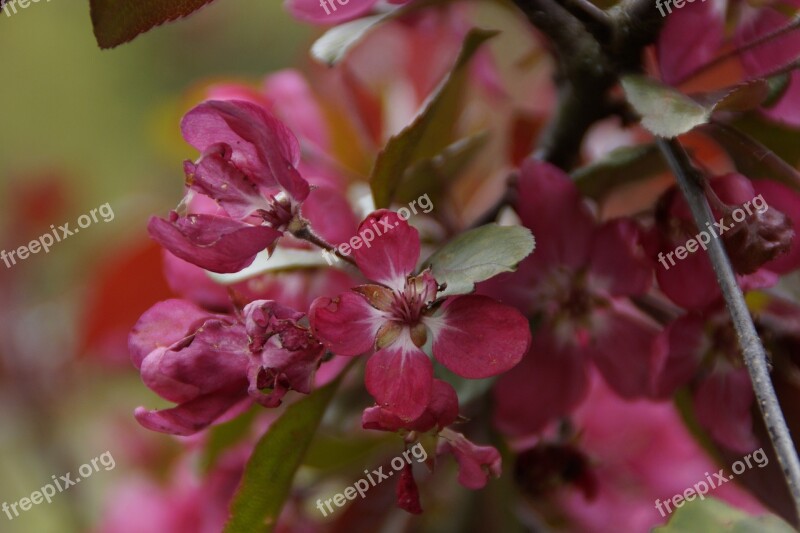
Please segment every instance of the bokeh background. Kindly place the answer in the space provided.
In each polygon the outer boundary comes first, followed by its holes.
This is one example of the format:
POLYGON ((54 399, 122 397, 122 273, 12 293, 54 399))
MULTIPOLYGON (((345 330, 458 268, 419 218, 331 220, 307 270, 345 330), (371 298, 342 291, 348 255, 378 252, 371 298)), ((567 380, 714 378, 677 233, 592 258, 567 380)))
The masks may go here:
POLYGON ((313 31, 291 20, 277 0, 229 0, 213 4, 181 23, 166 26, 117 49, 101 52, 93 39, 87 1, 56 0, 34 4, 9 17, 0 12, 0 204, 0 249, 12 250, 68 221, 73 228, 78 217, 107 202, 114 209, 114 221, 98 223, 54 246, 48 254, 38 253, 10 268, 0 263, 0 502, 15 502, 50 482, 53 475, 64 475, 108 450, 116 460, 116 468, 95 473, 90 479, 10 521, 0 514, 0 532, 88 531, 95 524, 116 481, 137 476, 137 466, 169 460, 171 439, 141 430, 132 417, 133 406, 163 406, 141 383, 125 352, 125 335, 140 313, 168 293, 159 273, 160 254, 144 232, 149 215, 172 208, 181 194, 181 161, 193 154, 180 140, 177 123, 193 90, 215 78, 256 80, 267 72, 304 62, 313 31))

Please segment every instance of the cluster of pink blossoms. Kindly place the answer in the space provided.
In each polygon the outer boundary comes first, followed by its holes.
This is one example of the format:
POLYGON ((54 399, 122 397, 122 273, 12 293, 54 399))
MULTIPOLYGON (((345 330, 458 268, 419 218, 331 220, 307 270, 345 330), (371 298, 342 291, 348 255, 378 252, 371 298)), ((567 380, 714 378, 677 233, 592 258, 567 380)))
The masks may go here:
MULTIPOLYGON (((475 379, 497 376, 515 366, 530 347, 528 322, 518 310, 481 295, 436 296, 442 287, 428 270, 414 274, 421 255, 418 231, 389 210, 378 210, 369 215, 358 229, 378 222, 392 228, 367 246, 353 251, 353 258, 362 276, 375 283, 358 285, 337 296, 316 298, 306 315, 272 300, 255 299, 227 313, 212 312, 180 298, 159 303, 142 316, 130 336, 130 352, 146 386, 178 406, 158 411, 136 410, 137 421, 151 430, 188 436, 243 411, 253 402, 276 408, 289 390, 310 394, 318 367, 329 357, 369 355, 364 383, 378 404, 364 412, 364 428, 394 431, 440 432, 457 420, 458 402, 454 389, 444 381, 434 379, 434 366, 423 348, 429 341, 434 357, 449 370, 464 378, 475 379)), ((196 266, 215 272, 235 272, 251 264, 260 250, 277 247, 276 240, 294 228, 309 228, 302 212, 311 187, 297 172, 298 141, 286 126, 260 106, 240 100, 204 102, 186 115, 181 128, 187 141, 202 152, 199 162, 185 164, 187 191, 182 214, 173 211, 169 220, 152 218, 149 233, 172 254, 196 266), (195 193, 214 201, 219 208, 209 213, 191 212, 195 193)), ((453 431, 443 449, 453 453, 462 467, 460 479, 465 486, 476 488, 486 484, 487 473, 499 475, 500 455, 494 448, 477 446, 453 431)), ((409 509, 420 508, 406 493, 398 499, 409 509)))
MULTIPOLYGON (((519 167, 513 207, 520 224, 536 237, 537 248, 512 271, 482 282, 472 294, 451 294, 424 261, 420 231, 389 209, 360 211, 346 199, 349 192, 330 154, 335 144, 322 125, 325 111, 298 74, 285 72, 269 77, 262 91, 231 85, 211 89, 211 99, 190 110, 181 124, 185 140, 200 152, 199 160, 185 163, 186 196, 167 219, 152 218, 149 234, 166 249, 167 278, 181 298, 159 303, 143 315, 130 337, 130 351, 145 384, 176 407, 155 411, 139 408, 135 418, 148 429, 187 436, 238 416, 255 403, 275 409, 293 392, 306 395, 346 371, 350 357, 365 356, 364 388, 374 400, 360 415, 363 429, 399 433, 407 446, 429 434, 439 437, 437 455, 453 454, 459 466, 459 483, 476 490, 502 471, 498 449, 476 444, 450 427, 462 422, 459 393, 444 373, 470 380, 496 379, 491 385, 491 418, 518 454, 514 477, 525 492, 537 494, 544 480, 576 491, 557 497, 587 531, 600 529, 629 510, 618 501, 640 491, 656 497, 679 490, 682 482, 653 480, 663 475, 643 444, 628 457, 608 452, 608 441, 625 449, 623 437, 608 438, 607 427, 615 427, 629 441, 645 436, 670 460, 711 467, 688 442, 675 412, 665 403, 679 391, 688 391, 698 423, 724 451, 749 452, 759 446, 751 385, 708 258, 700 251, 664 270, 655 259, 680 247, 699 231, 676 187, 661 188, 653 204, 635 215, 601 216, 566 171, 529 157, 519 167), (313 268, 262 276, 220 287, 203 272, 236 273, 257 263, 259 254, 330 249, 377 224, 390 229, 369 245, 353 249, 351 269, 313 268), (612 415, 601 412, 595 401, 620 417, 632 416, 642 430, 628 433, 612 415), (626 472, 643 472, 647 480, 631 484, 626 472), (629 469, 615 473, 610 463, 629 469)), ((749 179, 728 166, 707 181, 707 195, 717 220, 729 224, 732 211, 760 194, 770 209, 750 214, 722 237, 745 292, 766 290, 800 266, 800 249, 794 237, 794 220, 800 219, 800 193, 775 181, 749 179)), ((679 83, 725 46, 716 4, 708 1, 670 15, 658 46, 660 74, 667 83, 679 83), (709 26, 691 62, 682 61, 686 17, 701 10, 709 26)), ((372 149, 382 146, 379 106, 347 71, 335 86, 346 95, 354 121, 372 149)), ((779 343, 792 344, 800 308, 777 297, 758 310, 757 323, 779 343)), ((387 6, 375 1, 351 2, 329 17, 317 1, 293 0, 287 6, 300 19, 324 25, 355 19, 387 6)), ((423 510, 413 472, 408 466, 397 481, 397 505, 411 513, 423 510)), ((749 39, 754 28, 770 30, 785 19, 771 9, 758 16, 744 12, 733 40, 749 39)), ((761 49, 742 58, 746 74, 759 75, 780 63, 761 49)), ((434 78, 421 60, 410 76, 418 108, 434 78)), ((726 498, 756 511, 761 507, 734 491, 726 498)), ((485 67, 476 79, 491 91, 497 81, 485 67)), ((795 115, 775 107, 764 114, 793 121, 795 115)), ((632 519, 644 529, 653 523, 649 514, 632 519)), ((794 78, 781 103, 795 99, 794 78)), ((523 142, 515 129, 509 143, 523 142)))

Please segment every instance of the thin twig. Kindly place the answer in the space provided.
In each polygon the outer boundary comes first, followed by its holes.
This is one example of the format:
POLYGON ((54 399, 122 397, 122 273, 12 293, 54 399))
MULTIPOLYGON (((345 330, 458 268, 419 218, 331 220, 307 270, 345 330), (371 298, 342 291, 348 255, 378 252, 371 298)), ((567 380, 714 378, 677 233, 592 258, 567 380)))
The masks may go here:
POLYGON ((702 73, 706 72, 730 59, 759 46, 774 40, 796 29, 800 28, 800 15, 796 15, 789 23, 782 27, 760 36, 742 45, 721 55, 709 62, 701 65, 681 78, 675 85, 679 85, 695 78, 702 73))
MULTIPOLYGON (((711 239, 707 251, 736 331, 743 357, 751 379, 757 402, 795 505, 796 514, 800 518, 800 462, 769 375, 766 354, 753 322, 741 289, 738 284, 732 267, 722 243, 719 239, 711 239)), ((684 148, 675 140, 658 139, 658 145, 668 162, 690 207, 697 226, 701 228, 713 222, 713 216, 705 196, 698 172, 693 166, 684 148)))

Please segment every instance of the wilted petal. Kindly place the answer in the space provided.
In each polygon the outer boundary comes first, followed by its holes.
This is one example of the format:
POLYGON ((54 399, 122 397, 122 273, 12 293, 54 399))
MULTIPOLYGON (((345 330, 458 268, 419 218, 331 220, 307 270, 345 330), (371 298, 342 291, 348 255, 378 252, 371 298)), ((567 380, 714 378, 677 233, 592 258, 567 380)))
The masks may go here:
POLYGON ((297 323, 305 315, 273 301, 257 301, 247 305, 243 311, 252 354, 248 371, 249 387, 249 394, 265 407, 274 407, 280 404, 284 395, 290 390, 306 394, 310 393, 314 382, 315 374, 324 353, 324 347, 306 328, 297 323), (266 394, 263 389, 271 389, 266 394))
POLYGON ((207 319, 212 316, 207 312, 187 301, 178 299, 172 299, 155 304, 139 318, 129 335, 128 344, 132 360, 137 369, 141 367, 141 363, 145 357, 157 348, 166 348, 192 334, 207 319))
POLYGON ((168 220, 152 217, 148 225, 148 230, 152 238, 178 257, 207 270, 219 273, 230 273, 237 272, 250 265, 258 253, 272 244, 282 233, 268 226, 254 226, 225 217, 201 214, 180 218, 173 212, 168 220))
POLYGON ((785 274, 800 268, 800 238, 797 233, 800 229, 800 195, 794 190, 774 181, 768 180, 757 180, 752 184, 757 194, 754 204, 755 208, 765 209, 765 206, 769 206, 769 210, 776 209, 789 217, 794 234, 789 251, 785 254, 779 256, 763 265, 764 269, 780 274, 785 274))
POLYGON ((359 226, 357 235, 361 237, 364 244, 353 250, 353 256, 361 271, 368 279, 378 282, 400 292, 404 290, 407 277, 415 270, 420 253, 420 243, 418 231, 393 212, 383 209, 371 213, 359 226))
POLYGON ((391 345, 373 354, 367 363, 365 381, 367 389, 380 406, 393 413, 403 421, 411 421, 421 416, 431 399, 433 380, 433 366, 429 357, 413 344, 407 331, 391 345))
POLYGON ((511 369, 519 362, 530 346, 531 338, 528 320, 514 308, 500 303, 486 296, 468 295, 448 299, 440 316, 424 319, 424 323, 433 331, 433 353, 437 360, 450 370, 463 377, 477 379, 495 376, 511 369))
POLYGON ((371 350, 374 346, 377 332, 387 319, 384 314, 370 306, 363 296, 352 292, 346 292, 334 298, 321 297, 315 300, 309 311, 309 318, 313 332, 329 350, 338 355, 351 356, 358 355, 371 350))

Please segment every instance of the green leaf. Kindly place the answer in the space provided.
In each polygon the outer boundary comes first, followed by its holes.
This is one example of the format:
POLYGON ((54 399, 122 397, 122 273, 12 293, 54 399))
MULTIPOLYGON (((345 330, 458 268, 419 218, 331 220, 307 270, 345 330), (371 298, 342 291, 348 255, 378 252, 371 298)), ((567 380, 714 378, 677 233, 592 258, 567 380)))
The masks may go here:
POLYGON ((667 171, 668 168, 656 145, 651 144, 626 147, 621 147, 612 151, 602 159, 590 165, 577 169, 572 173, 572 177, 583 195, 599 201, 620 186, 640 181, 667 171))
POLYGON ((289 492, 296 472, 301 464, 328 405, 333 397, 341 378, 335 381, 288 407, 285 412, 267 431, 258 442, 248 462, 241 482, 231 505, 231 516, 224 529, 225 533, 247 533, 272 531, 289 492))
POLYGON ((474 29, 468 33, 463 42, 461 51, 452 70, 421 113, 417 116, 411 124, 389 140, 386 146, 379 154, 371 173, 371 187, 377 208, 388 207, 392 200, 407 169, 417 162, 435 156, 447 147, 452 136, 452 131, 458 117, 460 98, 466 84, 468 63, 482 44, 499 32, 474 29))
POLYGON ((417 162, 408 169, 396 193, 396 199, 401 203, 407 203, 426 194, 430 196, 434 204, 438 203, 439 199, 449 185, 455 181, 474 159, 483 147, 485 147, 489 139, 488 132, 484 131, 455 142, 447 147, 440 153, 432 158, 417 162))
POLYGON ((654 529, 652 533, 703 533, 721 531, 733 533, 790 533, 795 530, 788 524, 776 516, 772 515, 765 515, 753 517, 714 498, 707 498, 703 500, 696 499, 687 502, 675 511, 668 524, 654 529))
POLYGON ((90 0, 90 9, 94 32, 98 45, 102 48, 112 48, 131 40, 138 35, 151 29, 156 26, 187 16, 214 0, 90 0))
POLYGON ((312 46, 310 51, 313 58, 332 67, 344 58, 352 47, 367 35, 369 31, 384 20, 389 18, 391 14, 381 14, 357 19, 334 27, 321 36, 312 46))
POLYGON ((488 224, 461 234, 431 256, 426 263, 430 267, 437 282, 448 284, 442 295, 464 294, 473 292, 475 283, 486 280, 500 273, 514 271, 518 263, 530 254, 535 249, 535 240, 529 229, 519 226, 500 226, 496 224, 488 224))
POLYGON ((640 75, 627 75, 622 77, 621 81, 629 102, 642 117, 642 125, 654 134, 662 137, 671 138, 687 132, 699 125, 707 123, 711 115, 711 110, 696 102, 684 94, 649 77, 640 75))
POLYGON ((200 467, 203 472, 208 472, 214 465, 219 456, 234 445, 242 441, 248 434, 256 415, 261 411, 259 407, 254 406, 241 415, 226 423, 215 426, 209 431, 209 435, 200 462, 200 467))

